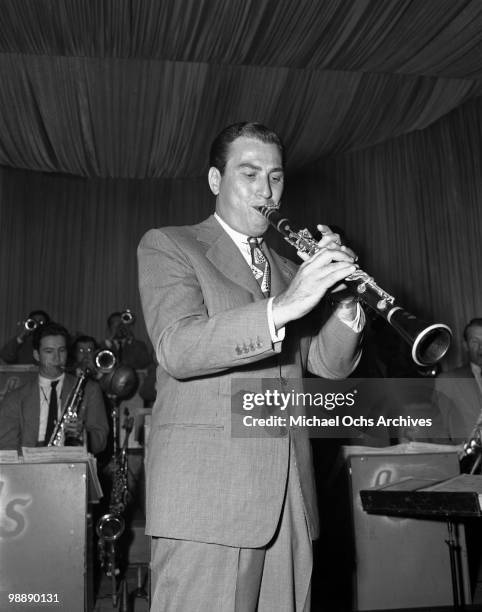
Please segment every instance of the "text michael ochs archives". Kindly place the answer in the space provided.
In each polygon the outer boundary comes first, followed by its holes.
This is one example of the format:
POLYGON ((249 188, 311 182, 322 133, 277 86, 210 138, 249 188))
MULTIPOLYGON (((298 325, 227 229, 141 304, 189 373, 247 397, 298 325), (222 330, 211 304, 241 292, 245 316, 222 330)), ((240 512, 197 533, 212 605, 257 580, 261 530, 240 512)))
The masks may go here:
POLYGON ((322 381, 309 379, 301 385, 299 380, 291 389, 285 380, 282 389, 276 388, 281 386, 277 380, 264 379, 253 381, 237 381, 237 387, 232 389, 232 435, 238 437, 286 435, 287 428, 307 428, 311 436, 324 437, 355 438, 374 430, 388 430, 388 435, 402 431, 404 436, 412 439, 442 436, 442 432, 434 431, 434 424, 438 423, 437 414, 438 407, 432 396, 433 388, 417 379, 360 379, 344 381, 322 381))

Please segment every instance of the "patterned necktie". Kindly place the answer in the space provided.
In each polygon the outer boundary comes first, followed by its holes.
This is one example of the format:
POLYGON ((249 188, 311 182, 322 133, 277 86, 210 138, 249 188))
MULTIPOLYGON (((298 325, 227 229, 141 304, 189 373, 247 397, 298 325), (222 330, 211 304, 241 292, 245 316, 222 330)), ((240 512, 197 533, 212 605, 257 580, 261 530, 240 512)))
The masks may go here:
POLYGON ((250 247, 251 255, 251 268, 256 279, 259 284, 264 296, 269 298, 271 286, 271 276, 269 263, 260 248, 258 238, 254 237, 248 237, 248 243, 250 247))
POLYGON ((56 380, 51 382, 51 389, 49 401, 49 407, 45 438, 45 444, 48 445, 51 436, 54 429, 56 418, 57 420, 58 406, 56 387, 59 381, 60 380, 56 380))

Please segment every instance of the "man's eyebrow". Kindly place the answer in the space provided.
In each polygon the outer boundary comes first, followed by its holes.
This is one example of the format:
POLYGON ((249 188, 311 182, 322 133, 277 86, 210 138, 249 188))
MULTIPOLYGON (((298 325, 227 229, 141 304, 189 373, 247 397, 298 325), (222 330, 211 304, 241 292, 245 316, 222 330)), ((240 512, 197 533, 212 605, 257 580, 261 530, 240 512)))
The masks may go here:
MULTIPOLYGON (((263 170, 263 168, 249 162, 243 162, 238 165, 239 168, 246 168, 259 171, 263 170)), ((269 170, 269 172, 284 172, 283 167, 275 167, 269 170)))

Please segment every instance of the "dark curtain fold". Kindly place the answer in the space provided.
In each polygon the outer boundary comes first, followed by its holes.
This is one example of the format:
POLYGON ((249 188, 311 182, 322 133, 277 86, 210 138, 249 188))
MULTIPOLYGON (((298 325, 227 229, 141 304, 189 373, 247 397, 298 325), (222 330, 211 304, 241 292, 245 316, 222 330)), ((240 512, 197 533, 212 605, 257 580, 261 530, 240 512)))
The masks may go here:
POLYGON ((0 203, 0 293, 1 297, 0 336, 3 340, 16 334, 15 324, 33 309, 42 308, 74 332, 79 331, 103 338, 106 333, 105 319, 110 312, 129 307, 139 315, 136 330, 140 336, 146 337, 141 316, 137 285, 136 247, 143 233, 152 227, 198 221, 210 214, 213 204, 206 180, 154 180, 150 181, 86 179, 2 168, 0 203))
POLYGON ((482 91, 477 82, 466 80, 323 71, 314 72, 279 68, 246 67, 136 60, 0 55, 0 110, 0 165, 87 176, 130 178, 195 177, 205 172, 208 146, 216 132, 229 123, 250 117, 266 123, 284 135, 292 172, 320 157, 367 147, 404 133, 423 128, 482 91))
POLYGON ((339 0, 194 0, 167 0, 147 2, 135 0, 2 0, 0 14, 0 52, 57 56, 139 58, 201 63, 401 73, 476 78, 482 75, 480 59, 482 5, 479 0, 339 0))
POLYGON ((160 2, 142 2, 138 0, 0 0, 0 165, 90 177, 121 178, 198 177, 205 173, 206 148, 213 135, 229 122, 249 119, 263 122, 284 133, 292 172, 321 157, 358 150, 425 127, 472 98, 482 95, 482 3, 478 0, 356 0, 349 2, 342 0, 255 0, 167 0, 160 2))
POLYGON ((369 149, 325 161, 289 189, 289 204, 296 221, 312 227, 319 221, 338 225, 346 232, 347 240, 360 255, 364 269, 372 275, 382 287, 396 296, 405 308, 428 320, 445 322, 453 328, 456 337, 445 365, 453 365, 462 361, 462 329, 471 318, 482 315, 482 269, 480 265, 482 234, 482 99, 464 105, 430 128, 388 142, 369 149))

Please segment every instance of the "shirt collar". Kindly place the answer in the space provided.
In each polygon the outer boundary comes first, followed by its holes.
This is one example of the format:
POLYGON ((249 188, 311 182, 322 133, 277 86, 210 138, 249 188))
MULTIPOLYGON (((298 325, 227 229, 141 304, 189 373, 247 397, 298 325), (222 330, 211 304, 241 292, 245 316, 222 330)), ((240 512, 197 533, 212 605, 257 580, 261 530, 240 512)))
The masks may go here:
MULTIPOLYGON (((235 243, 238 247, 242 245, 245 246, 248 244, 248 236, 235 230, 230 226, 215 212, 214 215, 215 219, 219 222, 221 226, 231 238, 235 243)), ((258 242, 261 244, 263 240, 262 236, 258 237, 258 242)))
POLYGON ((54 381, 58 381, 62 383, 65 377, 65 373, 62 373, 61 376, 55 379, 51 379, 44 377, 43 376, 39 374, 39 382, 40 386, 45 387, 50 387, 52 382, 54 381))

